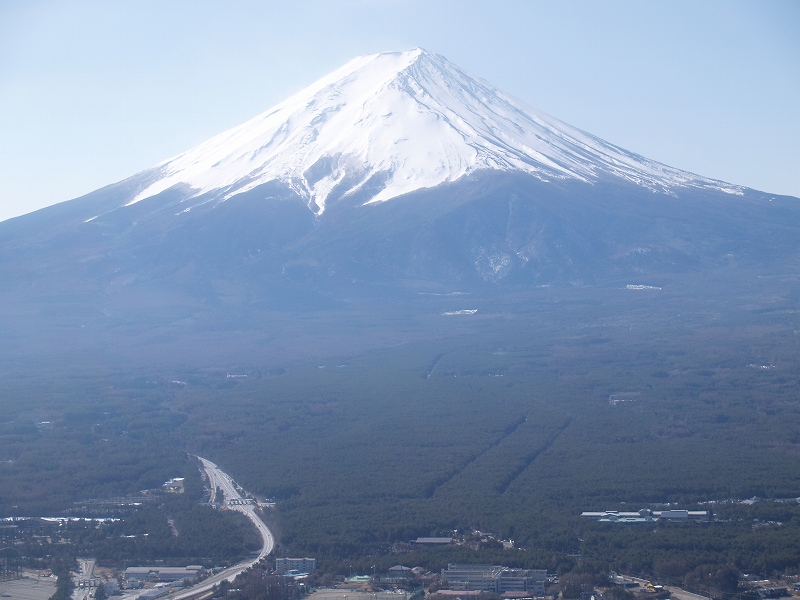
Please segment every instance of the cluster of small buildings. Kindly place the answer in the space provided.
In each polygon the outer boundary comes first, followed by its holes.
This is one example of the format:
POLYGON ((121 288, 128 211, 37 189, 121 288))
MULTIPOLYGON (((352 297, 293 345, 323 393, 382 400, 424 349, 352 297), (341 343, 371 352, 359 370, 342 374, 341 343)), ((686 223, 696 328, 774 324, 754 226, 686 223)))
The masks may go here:
POLYGON ((450 591, 493 591, 501 594, 506 593, 523 592, 530 596, 544 596, 547 577, 546 570, 524 569, 515 569, 503 566, 483 564, 451 564, 441 571, 442 579, 447 582, 450 591))
POLYGON ((177 478, 172 478, 164 483, 162 487, 166 492, 173 493, 184 493, 184 488, 185 478, 181 477, 175 477, 177 478))
POLYGON ((603 522, 627 523, 650 522, 654 522, 659 520, 672 521, 691 521, 700 522, 709 521, 711 517, 709 511, 669 510, 655 511, 648 509, 642 509, 636 512, 607 511, 597 512, 582 512, 581 517, 603 522))
POLYGON ((767 599, 787 597, 792 595, 786 587, 767 587, 765 588, 760 588, 757 590, 759 597, 766 600, 767 599))

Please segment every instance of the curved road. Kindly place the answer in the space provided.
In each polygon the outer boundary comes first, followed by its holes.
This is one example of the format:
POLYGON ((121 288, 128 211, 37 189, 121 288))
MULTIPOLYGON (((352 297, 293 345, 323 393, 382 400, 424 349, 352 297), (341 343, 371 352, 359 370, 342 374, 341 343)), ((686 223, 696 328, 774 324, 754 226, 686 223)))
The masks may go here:
POLYGON ((233 480, 215 464, 201 457, 197 457, 202 463, 209 480, 213 498, 217 488, 222 490, 224 499, 216 498, 217 502, 224 502, 230 510, 235 510, 242 513, 254 523, 262 538, 262 547, 257 558, 249 559, 231 567, 204 580, 198 584, 179 593, 169 596, 170 600, 180 600, 192 598, 210 590, 215 585, 224 580, 231 581, 239 574, 251 567, 272 552, 274 545, 274 537, 266 525, 256 513, 256 506, 252 504, 238 503, 231 504, 231 500, 238 501, 244 499, 237 490, 233 480))

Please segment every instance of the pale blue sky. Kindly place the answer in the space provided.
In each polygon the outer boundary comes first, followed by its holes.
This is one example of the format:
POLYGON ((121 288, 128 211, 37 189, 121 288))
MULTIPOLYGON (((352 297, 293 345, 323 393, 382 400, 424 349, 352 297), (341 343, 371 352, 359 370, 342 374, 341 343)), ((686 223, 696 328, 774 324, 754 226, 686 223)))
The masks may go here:
POLYGON ((261 2, 242 0, 42 1, 0 0, 0 220, 80 195, 143 170, 261 112, 359 54, 423 47, 443 55, 474 75, 552 115, 632 151, 681 169, 774 193, 800 196, 800 2, 792 0, 658 1, 597 0, 573 1, 366 0, 261 2))

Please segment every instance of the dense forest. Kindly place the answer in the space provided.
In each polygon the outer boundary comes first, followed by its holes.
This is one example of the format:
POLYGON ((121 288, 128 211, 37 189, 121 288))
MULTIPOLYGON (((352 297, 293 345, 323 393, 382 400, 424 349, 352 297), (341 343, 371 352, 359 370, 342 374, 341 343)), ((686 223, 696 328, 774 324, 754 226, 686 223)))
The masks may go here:
MULTIPOLYGON (((187 452, 212 459, 247 489, 278 501, 270 516, 279 535, 279 554, 315 556, 328 573, 403 563, 439 568, 449 562, 497 562, 561 572, 621 568, 685 578, 703 565, 766 574, 800 568, 800 510, 794 498, 799 497, 800 347, 795 322, 800 296, 774 296, 765 307, 746 298, 709 298, 687 310, 682 293, 611 290, 606 298, 587 300, 578 288, 569 294, 509 295, 502 308, 476 296, 466 301, 478 313, 444 318, 441 308, 414 321, 437 336, 409 334, 407 342, 369 351, 289 361, 268 350, 253 353, 250 363, 122 369, 98 366, 36 378, 20 366, 0 378, 4 415, 0 428, 0 511, 4 516, 54 513, 92 516, 90 499, 132 494, 197 469, 187 452), (712 511, 713 522, 618 525, 581 520, 584 510, 634 510, 664 506, 712 511), (425 550, 407 543, 421 535, 469 536, 489 532, 494 542, 425 550), (506 549, 497 540, 514 541, 506 549)), ((244 532, 187 496, 150 505, 108 527, 108 539, 87 530, 73 538, 104 560, 123 561, 150 556, 211 557, 212 553, 194 544, 191 522, 204 514, 201 527, 220 532, 218 557, 240 555, 248 546, 244 532), (151 533, 152 541, 107 542, 113 536, 151 533), (173 517, 181 536, 168 536, 167 515, 173 517)))

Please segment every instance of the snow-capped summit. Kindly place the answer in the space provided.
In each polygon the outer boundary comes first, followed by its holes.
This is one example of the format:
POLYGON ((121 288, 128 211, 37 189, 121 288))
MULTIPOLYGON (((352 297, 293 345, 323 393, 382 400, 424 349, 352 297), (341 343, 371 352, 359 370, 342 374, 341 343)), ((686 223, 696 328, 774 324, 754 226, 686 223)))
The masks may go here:
POLYGON ((157 166, 156 175, 128 204, 134 204, 181 183, 191 189, 190 198, 211 192, 215 201, 228 199, 269 181, 282 181, 301 195, 316 214, 322 214, 329 199, 363 192, 368 203, 385 201, 415 191, 454 181, 479 170, 522 171, 543 180, 576 179, 590 182, 612 175, 657 192, 668 192, 677 187, 709 188, 739 194, 742 188, 690 174, 633 154, 544 114, 469 75, 439 55, 418 48, 404 52, 391 52, 358 57, 257 117, 157 166))

